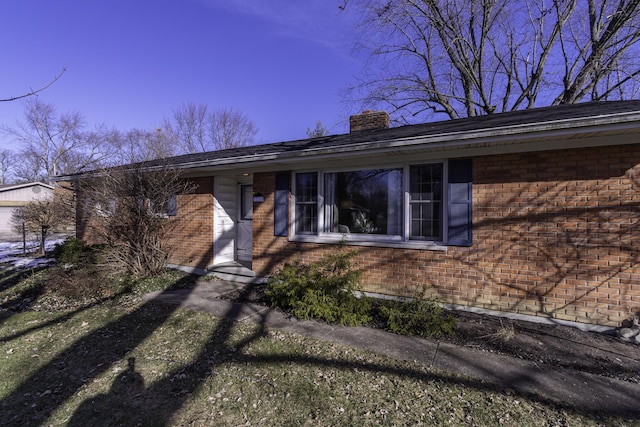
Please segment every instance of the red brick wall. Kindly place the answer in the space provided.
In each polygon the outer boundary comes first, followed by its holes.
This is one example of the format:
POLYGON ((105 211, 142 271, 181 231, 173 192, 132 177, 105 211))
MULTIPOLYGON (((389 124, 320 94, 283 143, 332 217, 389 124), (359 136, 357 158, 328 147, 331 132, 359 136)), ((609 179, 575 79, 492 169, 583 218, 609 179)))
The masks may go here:
MULTIPOLYGON (((166 219, 170 237, 169 241, 172 248, 170 263, 195 268, 205 268, 211 263, 213 256, 213 177, 191 179, 197 185, 192 193, 177 196, 177 216, 166 219)), ((96 228, 100 226, 98 220, 83 217, 83 209, 78 209, 76 221, 76 236, 89 244, 101 243, 96 228)), ((80 187, 78 191, 78 204, 83 203, 84 197, 80 187)))
POLYGON ((170 241, 173 251, 170 263, 190 267, 203 269, 210 265, 213 259, 213 177, 191 180, 198 186, 193 193, 185 195, 178 195, 177 199, 178 209, 176 217, 171 218, 171 237, 170 241))
POLYGON ((95 214, 87 212, 87 204, 90 203, 86 198, 90 196, 86 195, 81 183, 75 183, 76 199, 76 237, 81 240, 90 245, 101 243, 100 240, 100 233, 95 229, 99 226, 99 222, 89 216, 95 214))
MULTIPOLYGON (((379 293, 412 296, 424 286, 444 302, 602 325, 619 325, 622 319, 640 316, 640 145, 490 156, 475 158, 473 164, 474 244, 468 248, 449 247, 447 251, 358 247, 357 266, 364 270, 364 290, 379 293)), ((296 259, 306 262, 319 259, 325 253, 336 250, 335 246, 290 242, 285 237, 273 237, 273 174, 256 174, 254 178, 254 190, 265 195, 265 202, 255 205, 253 266, 258 275, 268 276, 284 262, 296 259)))

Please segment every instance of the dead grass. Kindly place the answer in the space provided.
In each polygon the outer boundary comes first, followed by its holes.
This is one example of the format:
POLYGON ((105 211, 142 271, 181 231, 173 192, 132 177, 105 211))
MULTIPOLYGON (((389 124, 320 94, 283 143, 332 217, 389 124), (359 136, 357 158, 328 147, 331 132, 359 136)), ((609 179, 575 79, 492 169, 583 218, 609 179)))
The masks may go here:
POLYGON ((230 324, 203 313, 183 310, 167 313, 164 307, 146 306, 127 311, 111 307, 95 307, 61 320, 60 313, 26 312, 6 318, 0 327, 0 396, 4 425, 117 425, 358 425, 438 425, 451 424, 498 425, 599 425, 602 421, 533 400, 505 394, 498 390, 422 366, 393 360, 368 353, 277 331, 262 331, 256 325, 230 324), (148 325, 140 325, 141 318, 156 326, 150 334, 148 325))
MULTIPOLYGON (((143 303, 130 296, 127 304, 120 304, 117 298, 57 311, 0 312, 0 407, 3 425, 181 425, 197 426, 256 425, 361 426, 384 425, 625 425, 625 420, 572 411, 535 398, 513 395, 479 382, 417 364, 398 361, 371 353, 248 324, 222 320, 208 314, 152 303, 143 303)), ((0 295, 11 290, 1 287, 0 295)))
POLYGON ((500 327, 496 332, 489 334, 484 335, 479 338, 487 338, 489 341, 506 343, 510 341, 516 337, 516 333, 515 328, 512 322, 508 321, 504 321, 500 317, 500 327))

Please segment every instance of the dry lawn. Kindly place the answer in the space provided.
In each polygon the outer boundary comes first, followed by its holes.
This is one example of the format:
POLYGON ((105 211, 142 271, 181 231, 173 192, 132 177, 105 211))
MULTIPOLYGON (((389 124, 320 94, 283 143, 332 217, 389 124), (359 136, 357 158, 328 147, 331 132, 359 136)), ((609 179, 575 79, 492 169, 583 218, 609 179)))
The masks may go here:
POLYGON ((116 294, 106 299, 83 303, 71 308, 53 310, 33 304, 21 311, 9 310, 38 280, 14 280, 0 283, 0 368, 0 424, 8 426, 43 425, 102 426, 109 425, 176 426, 296 425, 315 426, 430 425, 506 425, 510 426, 571 425, 632 425, 631 421, 575 412, 538 399, 509 394, 482 383, 413 363, 401 362, 366 352, 279 331, 263 329, 259 325, 222 320, 209 314, 153 303, 143 303, 134 295, 124 299, 116 294))

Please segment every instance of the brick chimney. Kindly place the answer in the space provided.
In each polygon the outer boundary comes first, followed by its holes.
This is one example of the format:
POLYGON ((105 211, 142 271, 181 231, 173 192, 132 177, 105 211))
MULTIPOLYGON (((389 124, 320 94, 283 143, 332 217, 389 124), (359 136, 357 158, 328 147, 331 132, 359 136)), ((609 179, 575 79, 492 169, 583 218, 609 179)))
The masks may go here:
POLYGON ((390 127, 390 117, 386 111, 378 111, 366 110, 359 114, 350 116, 349 123, 350 121, 350 132, 355 132, 365 130, 373 130, 386 129, 390 127))

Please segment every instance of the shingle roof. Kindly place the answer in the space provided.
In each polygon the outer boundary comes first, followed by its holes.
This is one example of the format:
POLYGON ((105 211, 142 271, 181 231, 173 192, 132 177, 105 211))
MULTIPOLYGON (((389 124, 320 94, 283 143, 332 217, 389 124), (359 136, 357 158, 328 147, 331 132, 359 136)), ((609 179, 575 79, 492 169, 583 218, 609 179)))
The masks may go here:
MULTIPOLYGON (((506 129, 507 133, 519 129, 519 133, 525 133, 535 126, 553 124, 557 127, 566 128, 585 126, 586 121, 601 118, 600 122, 607 122, 608 118, 621 117, 630 112, 640 116, 640 100, 627 101, 593 102, 545 107, 469 118, 433 122, 415 125, 408 125, 379 130, 367 130, 344 134, 242 147, 230 149, 183 155, 144 162, 136 165, 151 168, 155 166, 186 167, 202 167, 229 164, 240 159, 256 163, 269 159, 301 157, 310 153, 340 151, 360 146, 364 149, 413 138, 421 138, 421 144, 429 144, 429 139, 441 135, 451 135, 450 139, 486 130, 506 129)), ((628 120, 633 121, 640 120, 639 116, 628 120)))
POLYGON ((143 164, 150 166, 155 164, 174 165, 205 162, 238 157, 274 154, 294 153, 312 149, 325 149, 342 147, 346 145, 363 143, 451 133, 469 132, 477 130, 550 122, 617 114, 632 112, 640 112, 640 101, 617 101, 615 102, 596 102, 554 106, 469 118, 403 126, 380 130, 366 131, 307 139, 289 141, 178 156, 160 161, 151 161, 143 164))

